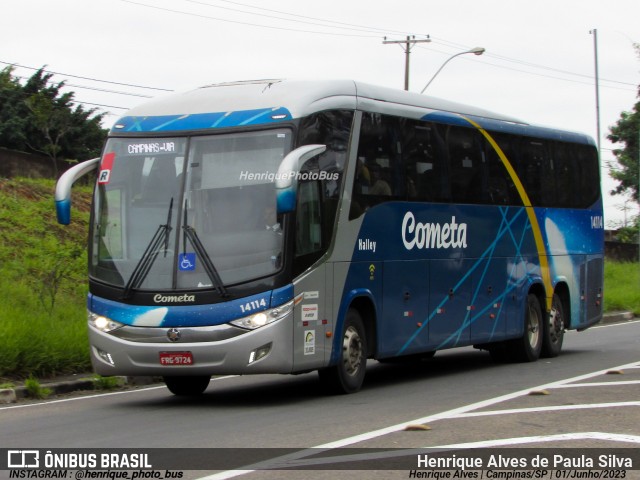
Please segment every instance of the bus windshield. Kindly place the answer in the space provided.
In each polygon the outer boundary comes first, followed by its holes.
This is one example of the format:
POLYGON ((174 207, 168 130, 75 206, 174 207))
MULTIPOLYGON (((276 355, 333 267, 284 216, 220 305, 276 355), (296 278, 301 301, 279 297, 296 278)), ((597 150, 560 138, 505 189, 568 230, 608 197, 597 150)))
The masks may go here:
POLYGON ((215 288, 248 281, 276 273, 282 266, 283 229, 281 219, 277 213, 274 174, 282 160, 291 147, 291 133, 286 129, 185 138, 112 138, 107 142, 101 162, 96 191, 91 251, 90 273, 96 280, 120 287, 149 290, 215 288))

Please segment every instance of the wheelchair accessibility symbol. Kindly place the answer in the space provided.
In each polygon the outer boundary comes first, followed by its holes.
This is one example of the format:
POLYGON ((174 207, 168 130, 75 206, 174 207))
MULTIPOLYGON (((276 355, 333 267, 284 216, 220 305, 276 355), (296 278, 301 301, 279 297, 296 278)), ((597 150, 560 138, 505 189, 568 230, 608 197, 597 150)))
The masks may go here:
POLYGON ((192 271, 196 269, 196 253, 180 253, 178 260, 178 266, 180 271, 192 271))

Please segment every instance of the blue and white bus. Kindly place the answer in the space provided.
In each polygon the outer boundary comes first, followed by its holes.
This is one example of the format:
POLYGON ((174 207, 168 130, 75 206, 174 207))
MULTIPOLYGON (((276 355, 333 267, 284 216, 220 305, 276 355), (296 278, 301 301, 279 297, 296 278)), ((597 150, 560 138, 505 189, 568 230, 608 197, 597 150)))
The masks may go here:
POLYGON ((101 157, 77 165, 60 178, 55 192, 60 223, 70 223, 70 187, 79 176, 98 170, 89 233, 89 272, 88 319, 92 364, 99 375, 162 376, 171 392, 178 395, 198 395, 207 388, 211 375, 319 372, 320 381, 331 391, 350 393, 362 388, 368 358, 383 361, 413 360, 432 356, 438 350, 473 345, 502 360, 529 361, 560 354, 565 329, 585 329, 601 320, 603 287, 603 218, 597 149, 592 139, 582 134, 539 127, 487 111, 411 93, 350 81, 304 81, 264 80, 213 85, 159 99, 129 111, 112 128, 101 157))

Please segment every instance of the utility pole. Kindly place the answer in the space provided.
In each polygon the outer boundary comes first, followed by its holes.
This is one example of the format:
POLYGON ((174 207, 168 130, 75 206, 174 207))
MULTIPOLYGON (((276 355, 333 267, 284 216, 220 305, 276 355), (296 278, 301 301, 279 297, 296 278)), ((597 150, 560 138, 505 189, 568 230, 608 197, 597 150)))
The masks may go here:
POLYGON ((427 39, 416 39, 414 34, 411 36, 407 36, 405 40, 387 40, 387 37, 384 37, 383 44, 399 44, 403 49, 405 53, 405 75, 404 90, 409 90, 409 75, 410 55, 412 46, 418 43, 428 43, 432 41, 427 34, 427 39))
POLYGON ((598 53, 597 29, 594 29, 589 32, 593 35, 594 41, 594 53, 595 75, 595 86, 596 104, 597 142, 598 153, 599 161, 601 160, 601 144, 600 113, 600 106, 599 83, 598 53))

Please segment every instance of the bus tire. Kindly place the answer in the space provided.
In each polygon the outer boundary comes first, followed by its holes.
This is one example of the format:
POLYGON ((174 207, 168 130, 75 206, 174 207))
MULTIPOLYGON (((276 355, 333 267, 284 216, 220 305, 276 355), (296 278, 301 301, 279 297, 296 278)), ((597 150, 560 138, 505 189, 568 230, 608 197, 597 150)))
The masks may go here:
POLYGON ((342 332, 342 347, 338 363, 334 366, 322 369, 318 371, 320 381, 323 387, 328 393, 347 394, 354 393, 360 390, 363 383, 366 371, 367 353, 367 346, 365 330, 361 317, 358 311, 354 309, 349 309, 346 315, 342 332))
POLYGON ((544 319, 539 299, 535 294, 529 294, 527 298, 527 304, 525 309, 524 322, 524 331, 521 337, 510 342, 509 346, 510 360, 517 362, 532 362, 537 360, 540 356, 543 342, 544 324, 544 319))
POLYGON ((210 381, 210 376, 165 376, 163 379, 167 387, 174 395, 181 396, 197 396, 202 394, 208 386, 210 381))
POLYGON ((553 296, 551 310, 547 316, 547 320, 544 325, 543 340, 541 356, 547 358, 557 357, 560 353, 563 341, 565 328, 564 315, 564 311, 561 299, 556 293, 553 296))

